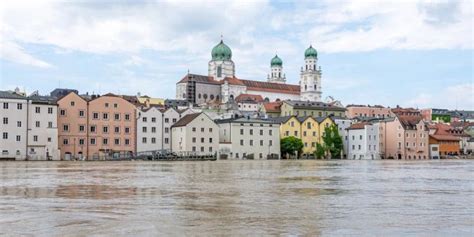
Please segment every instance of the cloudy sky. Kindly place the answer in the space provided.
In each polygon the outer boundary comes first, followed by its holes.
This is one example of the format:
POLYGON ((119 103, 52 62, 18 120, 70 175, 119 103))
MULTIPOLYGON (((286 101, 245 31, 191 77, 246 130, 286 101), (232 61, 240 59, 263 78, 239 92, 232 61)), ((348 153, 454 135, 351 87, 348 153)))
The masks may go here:
POLYGON ((156 97, 175 98, 175 83, 187 73, 206 74, 211 49, 223 36, 225 43, 231 47, 236 68, 236 76, 243 79, 266 80, 270 59, 277 53, 283 59, 285 72, 289 83, 298 83, 304 50, 311 44, 319 51, 319 64, 323 71, 323 97, 332 96, 347 104, 373 104, 460 109, 474 109, 473 60, 473 1, 465 1, 337 1, 333 0, 284 2, 230 0, 222 1, 151 1, 115 0, 46 1, 38 0, 24 1, 17 0, 0 2, 0 90, 19 88, 28 92, 37 90, 44 95, 56 87, 75 88, 82 92, 134 94, 138 92, 156 97))

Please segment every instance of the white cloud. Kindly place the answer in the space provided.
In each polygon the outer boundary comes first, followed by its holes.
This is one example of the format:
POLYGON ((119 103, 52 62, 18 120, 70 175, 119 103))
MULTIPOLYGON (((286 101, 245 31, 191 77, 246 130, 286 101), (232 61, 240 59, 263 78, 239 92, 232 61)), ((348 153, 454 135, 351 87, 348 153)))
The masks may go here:
POLYGON ((3 41, 1 45, 1 52, 0 57, 6 60, 17 63, 29 65, 42 68, 48 68, 52 67, 52 65, 46 62, 36 58, 33 56, 29 54, 20 46, 12 42, 4 41, 3 41))
POLYGON ((459 109, 474 110, 474 84, 470 83, 465 83, 467 84, 462 84, 449 86, 441 90, 435 92, 427 93, 421 93, 416 97, 409 101, 407 105, 409 106, 421 108, 440 108, 459 109))

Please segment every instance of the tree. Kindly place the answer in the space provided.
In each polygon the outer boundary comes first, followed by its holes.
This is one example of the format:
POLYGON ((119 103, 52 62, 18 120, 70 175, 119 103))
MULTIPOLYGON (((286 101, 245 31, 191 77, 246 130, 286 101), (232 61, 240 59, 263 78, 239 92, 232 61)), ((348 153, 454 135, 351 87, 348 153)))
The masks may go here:
POLYGON ((343 144, 342 137, 339 135, 337 126, 334 124, 329 127, 326 127, 323 134, 322 139, 324 143, 325 151, 327 151, 331 156, 331 158, 340 158, 341 156, 341 152, 343 148, 343 144))
POLYGON ((281 140, 281 145, 280 143, 281 149, 281 153, 283 157, 284 154, 288 154, 292 155, 296 153, 294 152, 298 152, 298 155, 301 154, 303 147, 304 146, 302 140, 298 138, 291 136, 290 137, 286 137, 282 139, 281 140))
POLYGON ((318 143, 316 145, 316 149, 314 153, 314 156, 318 159, 323 159, 326 152, 326 149, 322 144, 318 143))

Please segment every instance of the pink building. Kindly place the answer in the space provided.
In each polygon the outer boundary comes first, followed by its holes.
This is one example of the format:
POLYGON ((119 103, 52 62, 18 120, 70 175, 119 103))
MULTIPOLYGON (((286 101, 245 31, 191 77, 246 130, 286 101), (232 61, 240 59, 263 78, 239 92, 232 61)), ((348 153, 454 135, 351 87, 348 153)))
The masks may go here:
POLYGON ((429 130, 424 121, 419 111, 417 112, 411 109, 399 109, 394 111, 393 110, 395 117, 380 121, 380 136, 379 134, 381 157, 384 159, 429 159, 429 130))
POLYGON ((57 101, 58 105, 58 117, 57 121, 58 131, 58 146, 61 152, 60 157, 61 160, 69 160, 75 158, 81 159, 87 155, 88 145, 87 141, 88 135, 88 110, 88 101, 73 92, 71 92, 57 101))
POLYGON ((136 152, 136 107, 126 100, 119 96, 108 94, 94 98, 90 101, 85 99, 73 92, 72 92, 58 100, 58 104, 59 108, 58 117, 59 148, 61 149, 61 159, 69 159, 73 158, 82 159, 99 159, 116 157, 129 154, 136 152))
POLYGON ((372 105, 374 106, 366 105, 349 105, 345 107, 347 108, 346 115, 348 118, 360 117, 379 118, 384 118, 391 117, 391 113, 390 108, 386 108, 380 105, 372 105))
POLYGON ((89 118, 89 141, 88 158, 90 159, 115 158, 121 155, 128 155, 136 152, 136 107, 131 103, 119 96, 110 93, 94 99, 89 102, 88 112, 89 118))

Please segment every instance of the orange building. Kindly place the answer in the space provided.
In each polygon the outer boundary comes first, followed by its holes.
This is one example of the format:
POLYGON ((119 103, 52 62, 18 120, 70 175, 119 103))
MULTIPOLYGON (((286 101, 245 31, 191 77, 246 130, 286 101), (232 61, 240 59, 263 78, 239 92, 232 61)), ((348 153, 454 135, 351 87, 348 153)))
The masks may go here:
POLYGON ((460 138, 452 133, 456 131, 451 125, 445 124, 437 123, 439 124, 434 124, 429 126, 430 131, 429 144, 439 144, 439 151, 440 155, 456 155, 460 154, 460 138))

